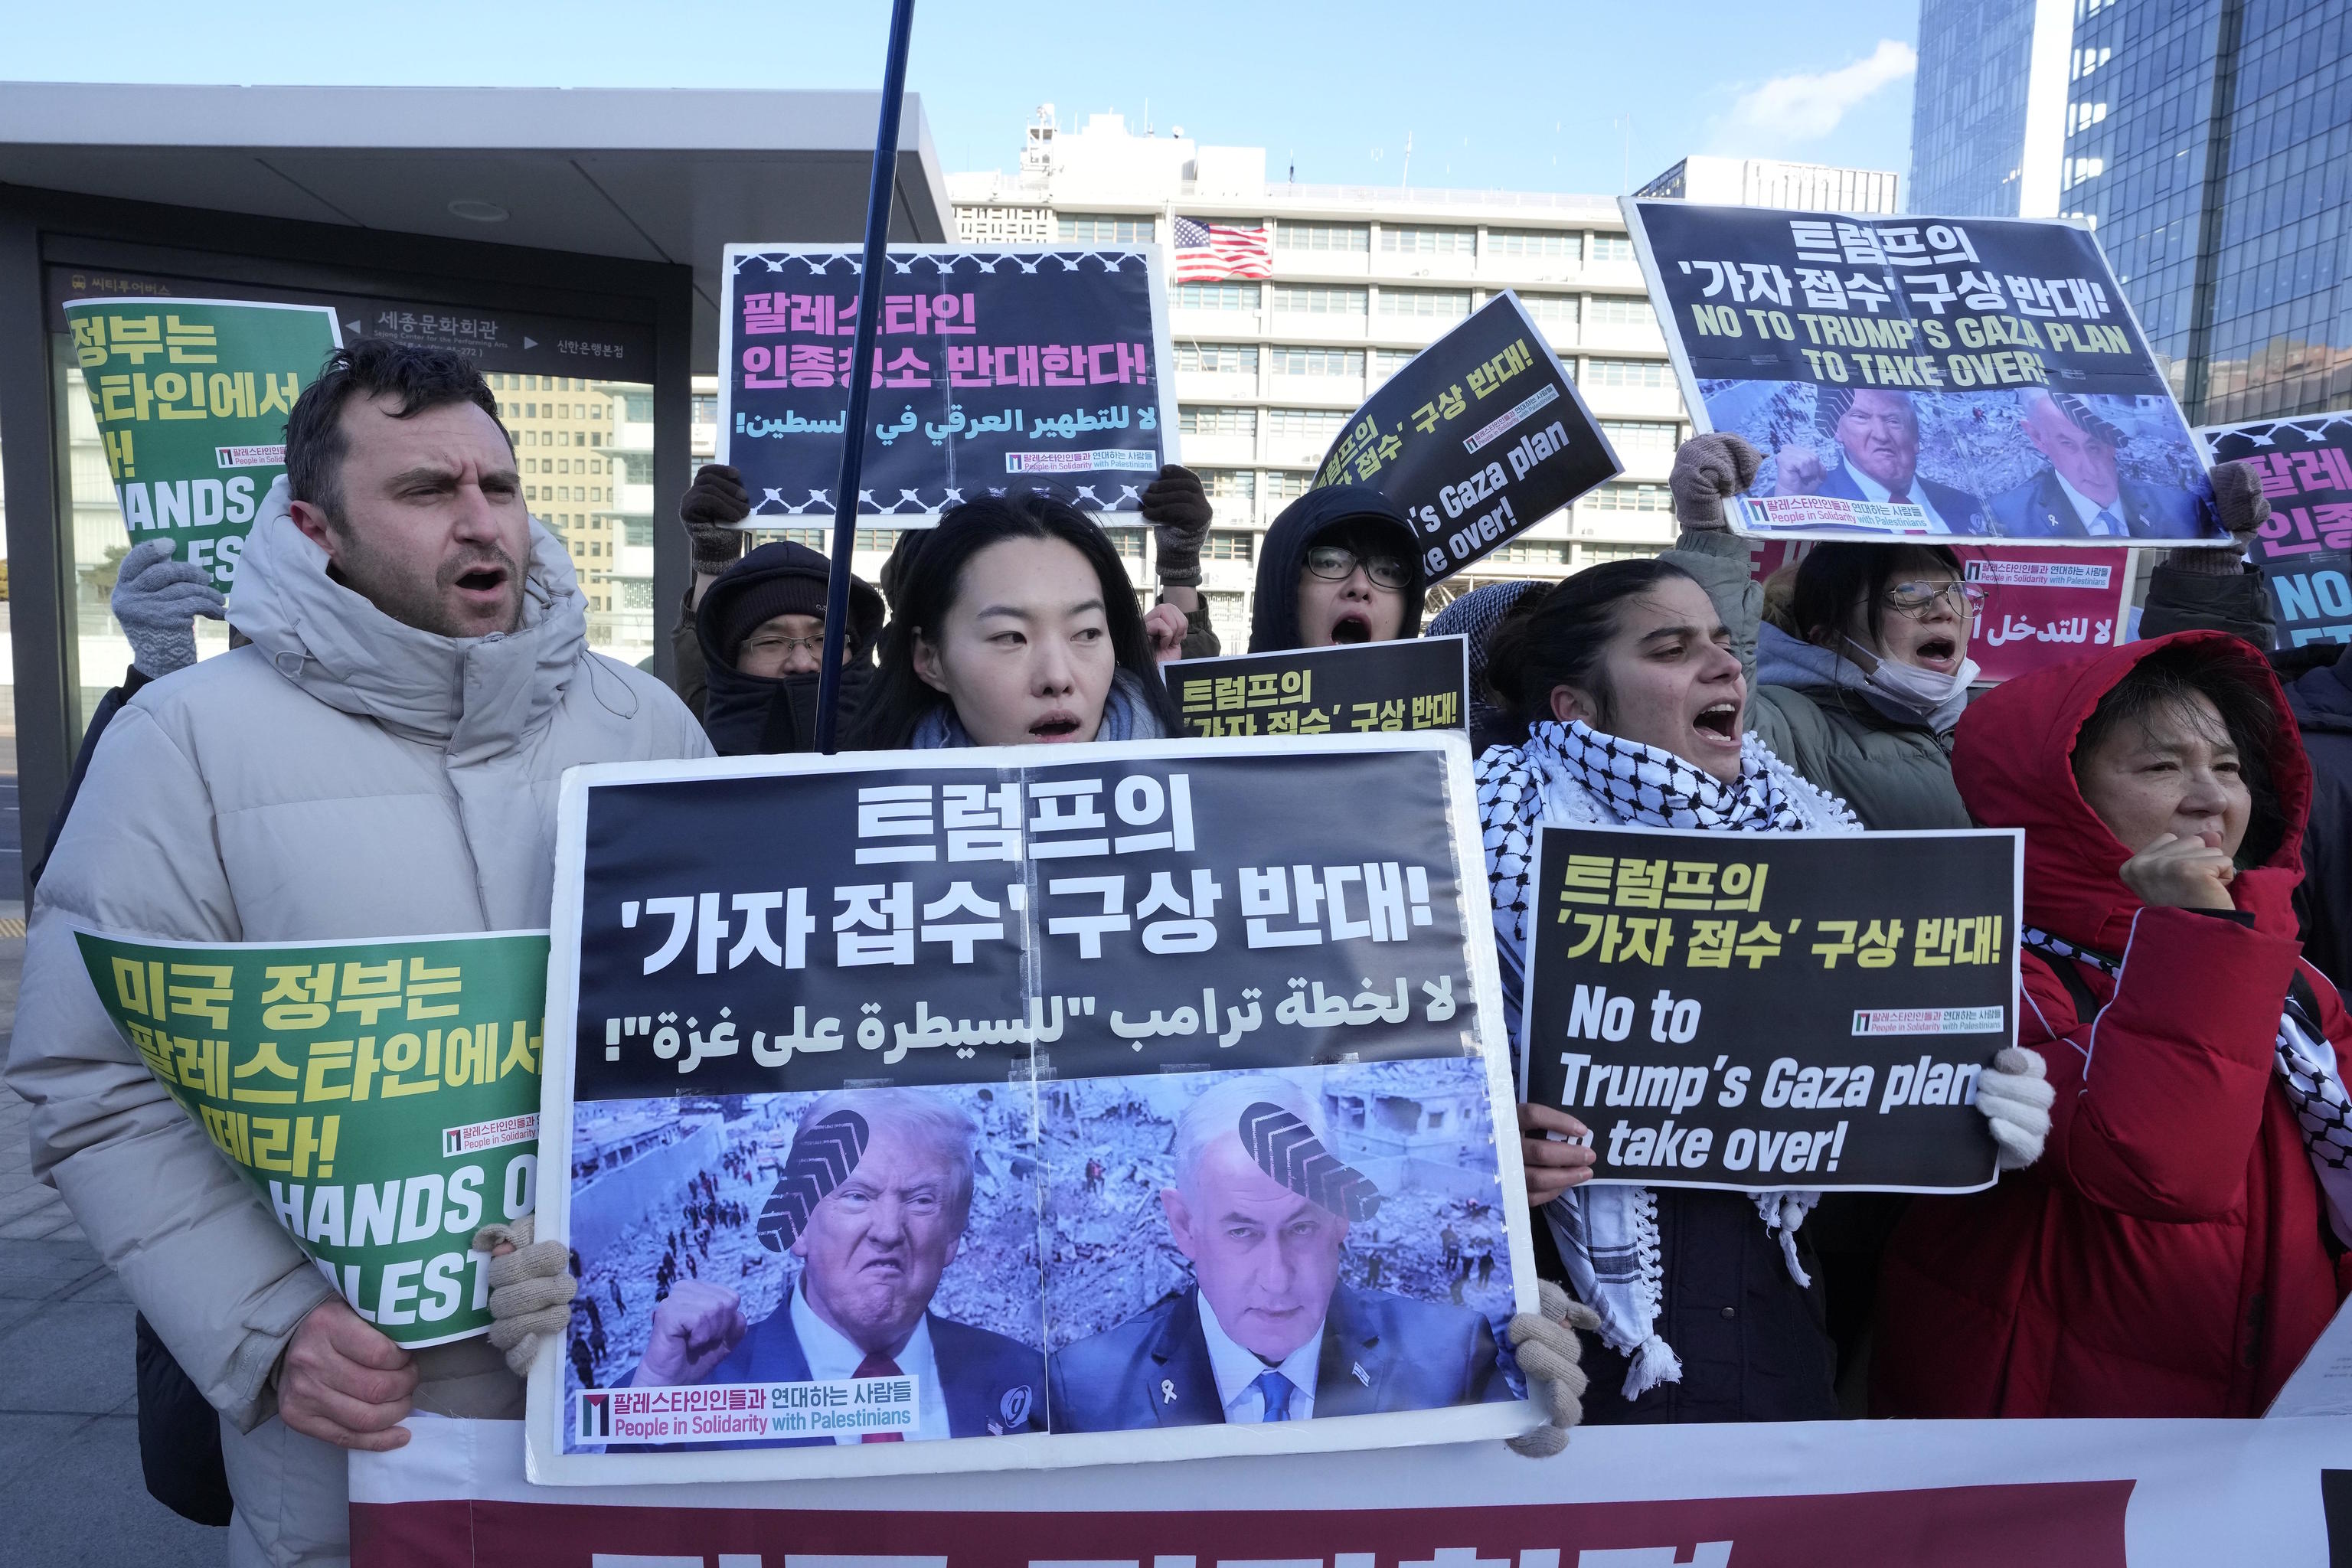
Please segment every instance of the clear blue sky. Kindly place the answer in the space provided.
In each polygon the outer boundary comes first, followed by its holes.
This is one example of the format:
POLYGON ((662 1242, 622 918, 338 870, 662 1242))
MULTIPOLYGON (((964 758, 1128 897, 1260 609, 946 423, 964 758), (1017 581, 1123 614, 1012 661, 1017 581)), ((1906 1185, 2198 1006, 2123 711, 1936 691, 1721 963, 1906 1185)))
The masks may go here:
MULTIPOLYGON (((1270 174, 1318 183, 1394 184, 1411 134, 1413 184, 1616 194, 1692 152, 1745 153, 1907 171, 1916 6, 1789 0, 1768 5, 1706 0, 1584 2, 1197 0, 1186 5, 1030 0, 1013 7, 934 0, 919 5, 910 74, 948 171, 1013 166, 1026 117, 1039 101, 1055 101, 1066 127, 1107 109, 1208 142, 1265 146, 1270 174)), ((0 79, 166 82, 782 88, 877 85, 888 8, 878 0, 750 4, 599 0, 333 0, 325 4, 110 0, 97 11, 48 0, 0 0, 0 79)))

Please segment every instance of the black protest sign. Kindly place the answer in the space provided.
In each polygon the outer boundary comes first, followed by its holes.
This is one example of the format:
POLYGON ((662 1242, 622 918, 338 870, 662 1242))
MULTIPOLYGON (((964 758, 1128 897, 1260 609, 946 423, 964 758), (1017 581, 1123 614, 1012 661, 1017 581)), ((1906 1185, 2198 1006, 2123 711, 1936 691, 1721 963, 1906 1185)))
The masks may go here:
POLYGON ((1003 1081, 1213 1068, 1276 1068, 1461 1055, 1478 1027, 1468 951, 1486 917, 1466 906, 1460 818, 1443 744, 1396 736, 1214 742, 892 754, 885 760, 818 759, 752 771, 689 763, 662 769, 668 776, 584 786, 578 912, 576 1016, 555 1026, 576 1039, 575 1097, 592 1100, 1003 1081))
MULTIPOLYGON (((919 525, 963 500, 1013 488, 1047 487, 1097 513, 1137 510, 1140 491, 1175 455, 1164 289, 1158 247, 1024 249, 940 246, 892 247, 879 317, 863 462, 859 512, 919 525)), ((841 461, 862 256, 856 247, 730 245, 724 250, 718 456, 739 468, 752 501, 752 522, 811 513, 831 519, 841 461)))
POLYGON ((1591 1130, 1601 1181, 1706 1187, 1969 1191, 1992 1182, 1995 1148, 1972 1100, 1984 1064, 2012 1039, 2022 836, 2014 832, 1771 836, 1665 830, 1548 827, 1541 829, 1522 1062, 1530 1101, 1561 1107, 1591 1130))
POLYGON ((1162 667, 1163 676, 1179 706, 1187 734, 1204 737, 1418 731, 1467 727, 1467 638, 1455 636, 1179 661, 1162 667))
POLYGON ((2215 462, 2245 461, 2254 465, 2273 511, 2249 554, 2263 574, 2274 600, 2278 647, 2352 642, 2352 411, 2212 426, 2200 431, 2215 462))
POLYGON ((1497 296, 1402 367, 1359 408, 1323 460, 1314 482, 1318 487, 1349 482, 1369 485, 1402 506, 1423 545, 1425 580, 1432 583, 1450 576, 1622 470, 1622 465, 1537 325, 1511 293, 1497 296))

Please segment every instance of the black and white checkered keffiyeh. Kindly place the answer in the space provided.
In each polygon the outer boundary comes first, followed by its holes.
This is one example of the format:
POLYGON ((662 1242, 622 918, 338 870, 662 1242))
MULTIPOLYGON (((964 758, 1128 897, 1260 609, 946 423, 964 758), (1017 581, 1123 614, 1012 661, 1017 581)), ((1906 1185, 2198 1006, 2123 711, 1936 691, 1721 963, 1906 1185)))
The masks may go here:
MULTIPOLYGON (((1742 777, 1727 784, 1668 752, 1595 731, 1582 722, 1534 724, 1523 746, 1492 748, 1479 759, 1475 773, 1500 959, 1505 972, 1507 1014, 1518 1000, 1512 978, 1525 974, 1537 825, 1644 826, 1738 832, 1861 831, 1845 805, 1799 778, 1752 734, 1744 737, 1742 777)), ((1574 1293, 1599 1314, 1603 1340, 1630 1360, 1623 1392, 1628 1400, 1682 1375, 1680 1359, 1656 1329, 1664 1279, 1655 1194, 1644 1186, 1586 1184, 1570 1189, 1540 1210, 1558 1246, 1574 1293)), ((1811 1284, 1796 1253, 1795 1234, 1820 1195, 1816 1193, 1776 1191, 1752 1194, 1760 1220, 1780 1243, 1790 1276, 1801 1288, 1811 1284)))
MULTIPOLYGON (((2329 1210, 2330 1221, 2339 1242, 2352 1241, 2352 1096, 2347 1096, 2334 1047, 2315 1018, 2290 994, 2283 1009, 2275 1041, 2274 1064, 2329 1210)), ((2020 935, 2023 946, 2053 961, 2076 961, 2100 971, 2120 984, 2122 960, 2030 927, 2020 935)))

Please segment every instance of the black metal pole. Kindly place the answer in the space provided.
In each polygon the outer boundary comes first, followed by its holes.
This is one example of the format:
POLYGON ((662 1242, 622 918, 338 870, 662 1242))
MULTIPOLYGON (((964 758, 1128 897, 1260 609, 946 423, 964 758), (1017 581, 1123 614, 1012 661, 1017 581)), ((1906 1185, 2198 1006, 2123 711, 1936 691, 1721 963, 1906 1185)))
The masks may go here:
POLYGON ((894 202, 898 146, 914 0, 894 0, 859 280, 849 394, 838 482, 817 710, 816 749, 824 754, 835 753, 858 505, 864 440, 891 210, 894 202))

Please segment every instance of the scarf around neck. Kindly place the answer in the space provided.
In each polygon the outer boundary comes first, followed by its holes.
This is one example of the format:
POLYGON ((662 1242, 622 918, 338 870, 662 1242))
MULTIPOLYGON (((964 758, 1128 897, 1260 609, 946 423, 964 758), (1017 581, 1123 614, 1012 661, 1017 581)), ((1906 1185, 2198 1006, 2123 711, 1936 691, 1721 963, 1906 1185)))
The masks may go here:
MULTIPOLYGON (((1138 676, 1123 668, 1116 670, 1094 741, 1115 742, 1164 738, 1166 731, 1138 676)), ((909 749, 957 749, 975 746, 950 701, 942 700, 920 720, 908 743, 909 749)))
MULTIPOLYGON (((1480 759, 1475 775, 1498 942, 1524 973, 1535 872, 1534 833, 1538 825, 1631 825, 1735 832, 1860 831, 1845 805, 1800 780, 1751 733, 1743 738, 1741 777, 1727 783, 1661 749, 1599 731, 1580 721, 1535 723, 1523 747, 1492 749, 1480 759)), ((1570 1189, 1541 1209, 1578 1298, 1599 1313, 1603 1341, 1630 1360, 1622 1394, 1630 1402, 1661 1383, 1679 1382, 1683 1370, 1677 1353, 1656 1330, 1663 1292, 1662 1246, 1655 1194, 1645 1186, 1585 1184, 1570 1189)), ((1778 1241, 1791 1279, 1802 1289, 1811 1284, 1796 1254, 1795 1237, 1819 1193, 1770 1191, 1748 1194, 1766 1230, 1778 1241)))

